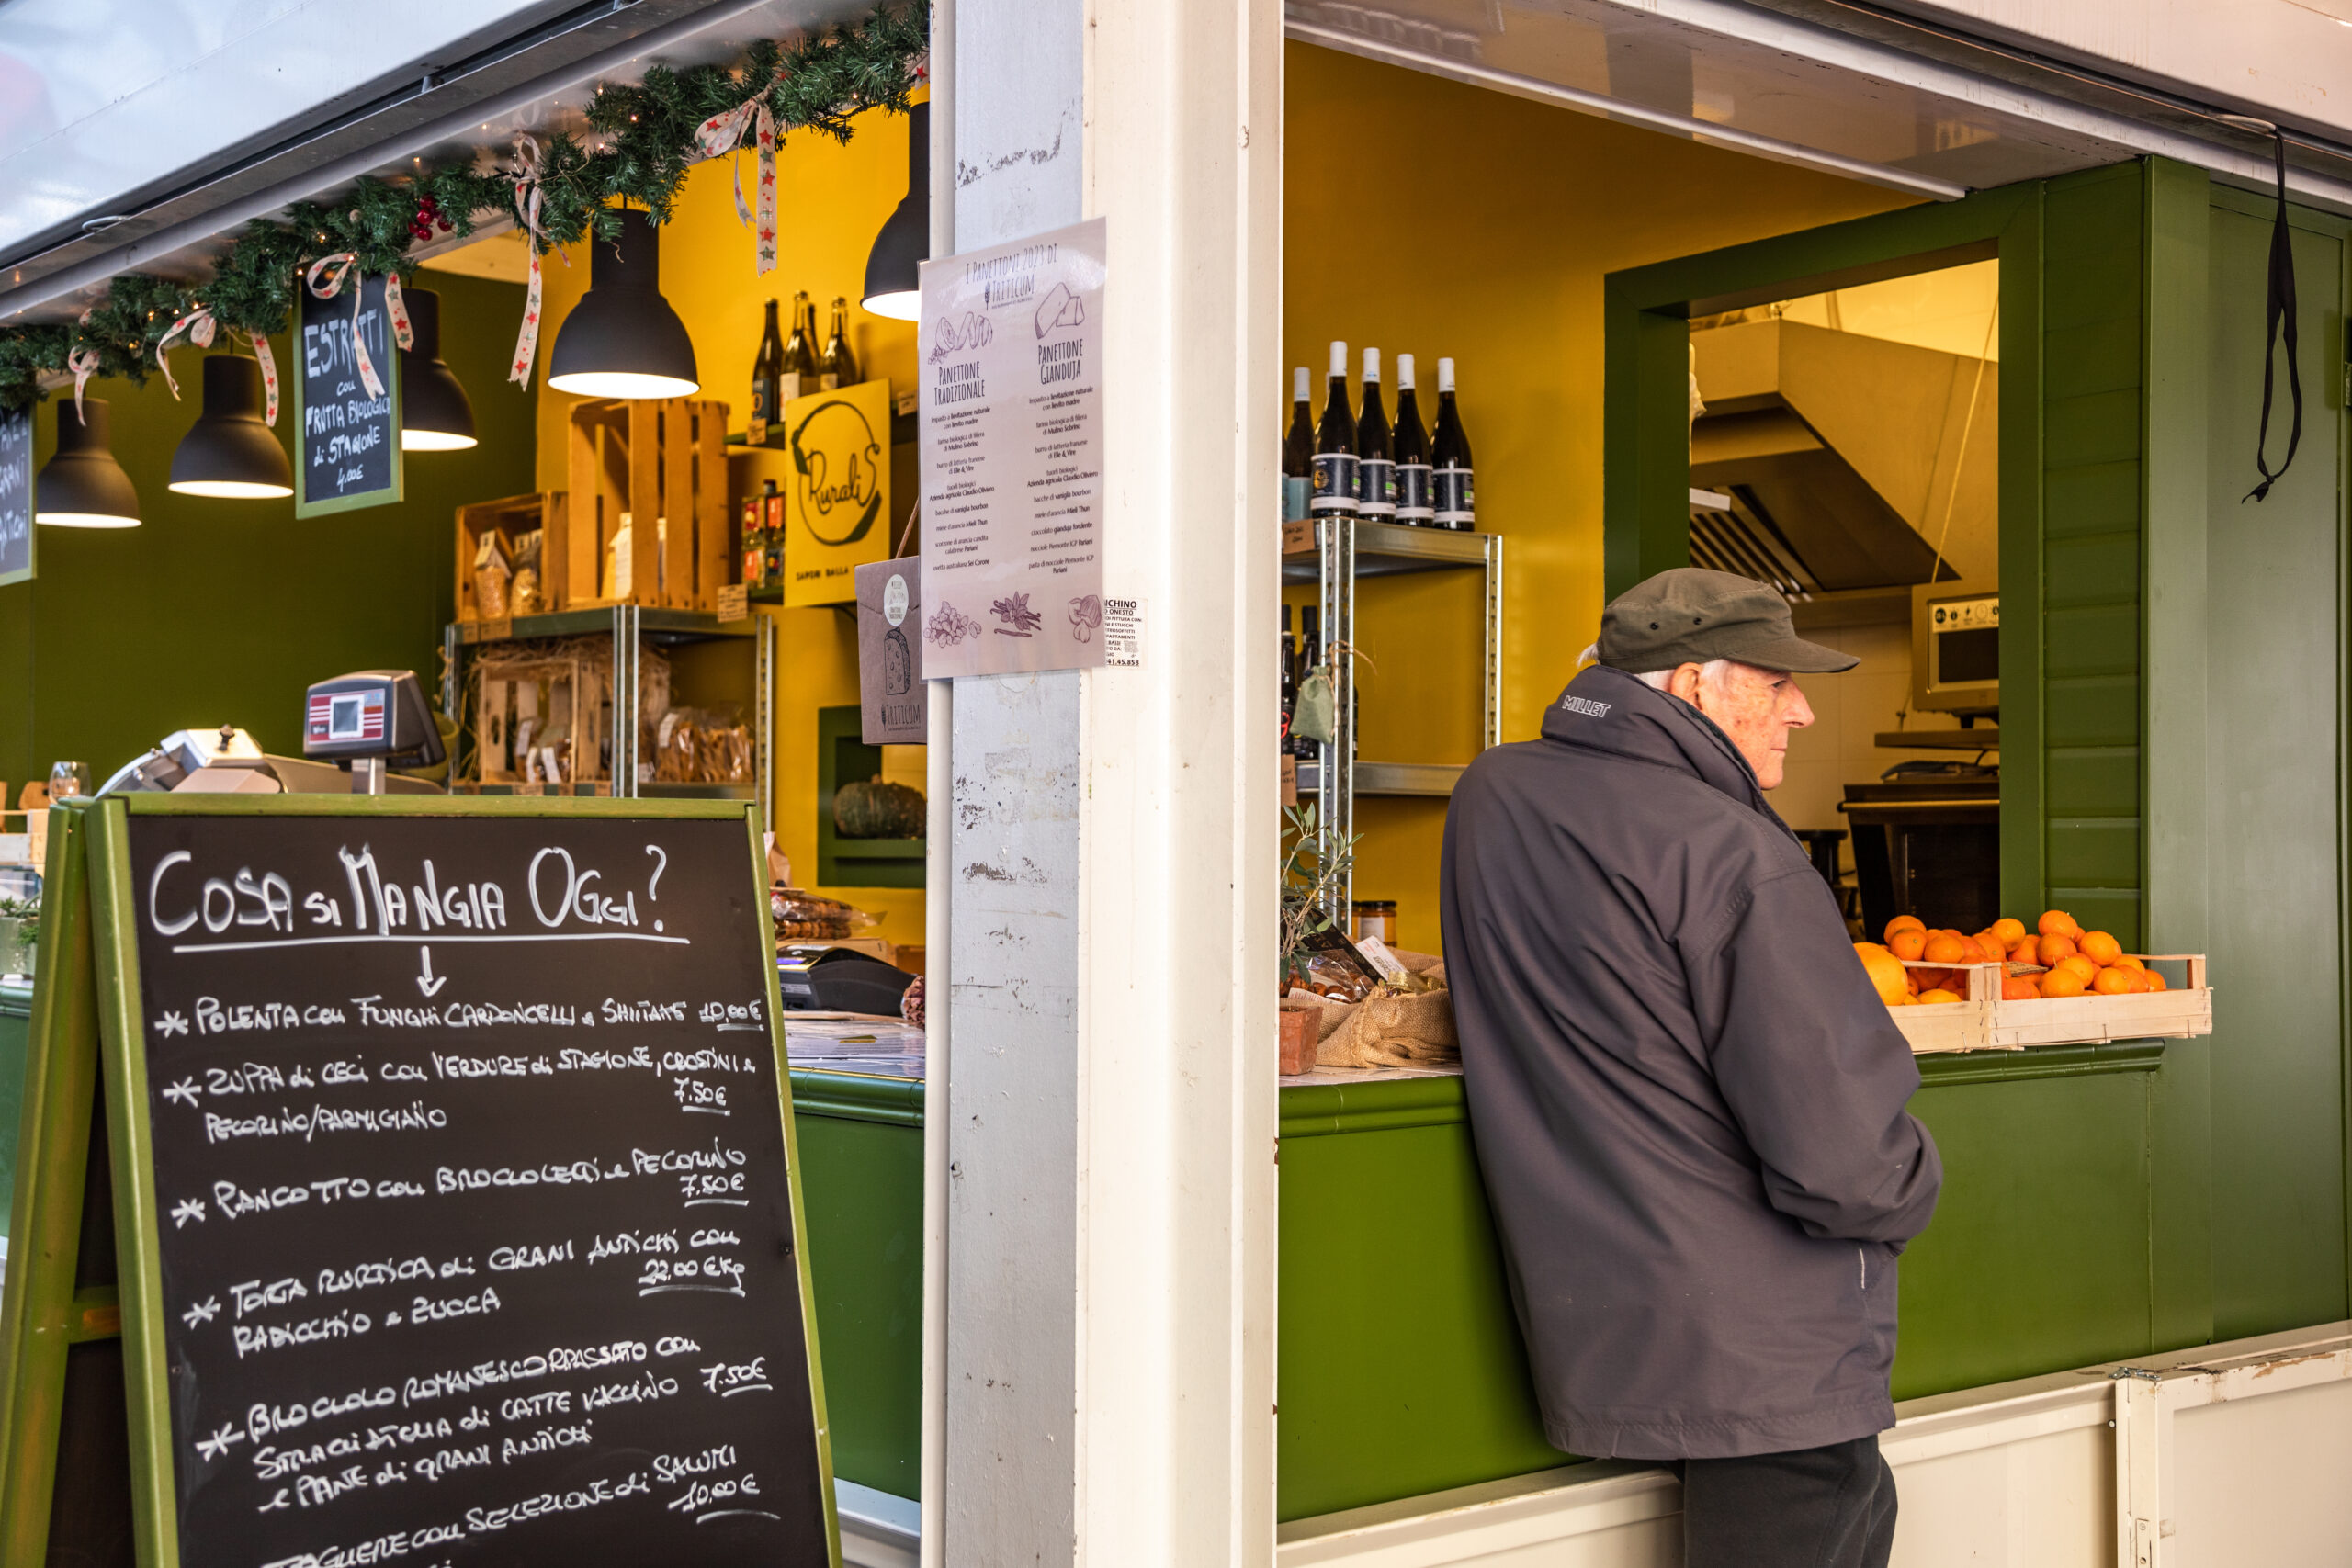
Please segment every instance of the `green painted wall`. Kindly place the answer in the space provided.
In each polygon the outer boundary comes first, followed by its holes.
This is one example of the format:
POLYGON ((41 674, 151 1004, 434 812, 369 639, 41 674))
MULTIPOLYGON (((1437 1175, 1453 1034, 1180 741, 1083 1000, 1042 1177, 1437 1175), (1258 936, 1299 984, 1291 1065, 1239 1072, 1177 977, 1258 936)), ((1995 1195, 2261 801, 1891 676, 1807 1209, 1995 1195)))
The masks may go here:
MULTIPOLYGON (((172 453, 200 411, 198 355, 182 349, 174 361, 186 398, 176 403, 159 375, 141 389, 116 380, 90 385, 113 404, 115 451, 141 494, 144 525, 119 532, 41 529, 35 581, 0 589, 0 772, 12 805, 22 784, 62 758, 88 762, 99 779, 176 728, 232 722, 251 730, 266 750, 299 754, 302 694, 309 682, 358 668, 411 668, 436 693, 440 628, 452 615, 454 506, 529 490, 536 463, 532 395, 504 380, 524 295, 521 287, 426 271, 417 281, 443 294, 443 353, 471 397, 481 443, 469 452, 410 455, 403 504, 297 521, 291 502, 236 502, 175 496, 166 488, 172 453)), ((55 399, 37 418, 37 461, 53 446, 55 399)))

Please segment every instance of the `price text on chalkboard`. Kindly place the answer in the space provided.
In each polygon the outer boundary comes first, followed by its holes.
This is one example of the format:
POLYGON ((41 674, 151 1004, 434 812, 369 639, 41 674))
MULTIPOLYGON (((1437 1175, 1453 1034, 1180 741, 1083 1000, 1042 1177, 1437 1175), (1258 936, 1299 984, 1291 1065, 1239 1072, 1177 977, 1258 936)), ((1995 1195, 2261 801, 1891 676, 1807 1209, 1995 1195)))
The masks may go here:
POLYGON ((400 442, 399 364, 385 303, 385 280, 380 275, 361 279, 355 271, 337 296, 324 300, 300 290, 296 373, 298 516, 394 502, 402 498, 403 472, 400 442), (356 331, 363 339, 386 395, 370 397, 359 371, 354 346, 355 319, 351 289, 360 288, 356 331))
POLYGON ((827 1564, 827 1478, 794 1230, 757 881, 741 819, 131 815, 129 873, 152 1154, 179 1562, 196 1568, 331 1568, 334 1565, 827 1564))
POLYGON ((0 585, 28 580, 34 575, 32 468, 32 412, 29 409, 19 412, 0 412, 0 585))

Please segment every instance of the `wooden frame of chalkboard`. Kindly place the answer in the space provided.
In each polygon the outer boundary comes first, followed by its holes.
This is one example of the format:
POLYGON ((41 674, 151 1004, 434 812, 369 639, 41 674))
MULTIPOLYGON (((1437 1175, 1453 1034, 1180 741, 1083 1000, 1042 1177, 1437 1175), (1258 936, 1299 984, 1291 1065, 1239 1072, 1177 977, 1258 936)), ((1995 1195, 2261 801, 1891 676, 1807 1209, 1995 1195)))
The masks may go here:
MULTIPOLYGON (((770 1135, 775 1139, 773 1154, 781 1156, 782 1183, 763 1193, 759 1187, 742 1185, 747 1177, 758 1177, 759 1150, 732 1190, 762 1197, 767 1206, 765 1223, 774 1225, 778 1252, 789 1252, 788 1261, 759 1258, 755 1230, 763 1222, 746 1200, 711 1200, 736 1202, 755 1245, 745 1255, 752 1266, 748 1276, 739 1261, 732 1289, 678 1283, 695 1265, 676 1260, 676 1235, 685 1230, 684 1223, 673 1227, 670 1258, 658 1263, 649 1258, 640 1267, 639 1298, 659 1295, 661 1302, 701 1303, 704 1297, 660 1295, 666 1291, 710 1290, 718 1295, 735 1297, 736 1305, 711 1309, 718 1312, 755 1307, 763 1298, 781 1308, 786 1292, 797 1292, 797 1325, 771 1312, 760 1329, 803 1363, 797 1372, 780 1359, 774 1376, 775 1390, 764 1382, 729 1392, 781 1391, 786 1415, 771 1418, 763 1415, 745 1417, 757 1430, 751 1438, 756 1459, 786 1454, 780 1478, 773 1469, 764 1493, 741 1478, 758 1471, 756 1463, 739 1463, 736 1449, 724 1446, 725 1465, 736 1466, 741 1474, 706 1482, 695 1478, 719 1469, 722 1444, 704 1450, 699 1456, 680 1456, 663 1483, 684 1486, 664 1506, 677 1520, 652 1516, 652 1525, 665 1528, 691 1517, 696 1527, 724 1518, 717 1530, 647 1543, 643 1560, 736 1562, 741 1561, 826 1562, 840 1568, 838 1524, 834 1514, 830 1442, 827 1434, 821 1365, 816 1342, 814 1300, 806 1255, 806 1229, 775 973, 769 956, 775 944, 769 918, 763 844, 749 808, 730 802, 415 796, 291 795, 268 797, 140 795, 63 808, 51 831, 51 890, 59 902, 44 944, 43 972, 37 984, 34 1031, 37 1081, 29 1085, 17 1200, 17 1237, 10 1261, 6 1316, 0 1316, 0 1568, 34 1568, 59 1547, 74 1551, 90 1544, 80 1540, 54 1540, 51 1536, 51 1522, 87 1533, 91 1516, 104 1517, 105 1507, 94 1510, 85 1504, 92 1496, 110 1505, 117 1519, 127 1514, 141 1568, 178 1568, 183 1562, 197 1565, 228 1561, 221 1552, 218 1511, 206 1517, 213 1521, 209 1532, 198 1530, 203 1551, 191 1546, 192 1556, 183 1553, 182 1510, 213 1483, 192 1462, 191 1480, 177 1473, 191 1434, 185 1418, 176 1428, 172 1400, 176 1388, 184 1402, 194 1401, 200 1357, 188 1349, 200 1307, 166 1301, 174 1257, 185 1283, 191 1260, 209 1261, 216 1246, 232 1246, 225 1232, 193 1251, 183 1242, 167 1256, 166 1214, 157 1184, 159 1142, 155 1113, 162 1102, 151 1098, 151 1043, 145 1014, 151 1005, 160 1006, 143 972, 137 915, 141 896, 134 877, 135 837, 141 835, 152 854, 158 831, 187 834, 210 831, 231 845, 231 857, 260 862, 252 846, 258 841, 272 849, 280 840, 300 840, 302 818, 356 821, 374 830, 374 841, 381 849, 399 818, 436 818, 469 823, 455 831, 472 835, 466 842, 476 848, 492 843, 504 852, 526 853, 534 839, 516 845, 513 834, 482 832, 474 824, 526 831, 536 826, 550 846, 570 836, 570 847, 587 854, 583 835, 605 834, 628 825, 670 823, 683 827, 686 820, 741 823, 741 902, 756 912, 756 930, 750 932, 730 929, 735 917, 706 913, 713 888, 725 892, 712 875, 735 875, 735 852, 720 839, 681 837, 673 831, 668 852, 647 845, 645 852, 660 855, 642 889, 649 906, 673 854, 684 857, 684 888, 700 890, 705 901, 668 904, 675 931, 666 938, 616 932, 608 936, 549 935, 545 928, 534 928, 530 934, 482 935, 469 939, 446 930, 430 940, 448 943, 473 940, 492 946, 470 951, 494 954, 509 951, 495 944, 573 941, 665 942, 684 946, 650 950, 682 952, 707 941, 722 975, 748 950, 760 955, 760 998, 744 1005, 729 1002, 726 1016, 754 1017, 764 1007, 765 1017, 747 1024, 741 1021, 713 1025, 767 1035, 765 1048, 752 1047, 753 1055, 733 1057, 736 1071, 765 1070, 775 1073, 774 1126, 761 1114, 768 1104, 763 1085, 753 1100, 736 1100, 735 1110, 752 1109, 754 1117, 745 1122, 729 1122, 729 1135, 754 1144, 770 1135), (66 1347, 55 1341, 103 1338, 114 1327, 113 1315, 119 1309, 120 1389, 115 1419, 128 1423, 113 1432, 113 1474, 74 1473, 78 1463, 85 1472, 94 1467, 90 1453, 105 1451, 106 1433, 94 1449, 60 1438, 62 1426, 72 1438, 74 1420, 70 1409, 61 1424, 60 1411, 71 1404, 64 1364, 66 1347), (104 1238, 105 1222, 111 1219, 113 1235, 110 1250, 119 1272, 119 1309, 116 1291, 76 1279, 75 1239, 85 1253, 94 1250, 93 1235, 104 1238), (778 1555, 773 1533, 799 1529, 805 1549, 778 1555), (808 1404, 805 1427, 788 1415, 797 1391, 805 1389, 808 1404), (754 1506, 754 1496, 737 1496, 738 1490, 770 1499, 768 1508, 786 1508, 790 1522, 778 1514, 754 1506), (775 1225, 775 1199, 781 1195, 789 1206, 789 1225, 775 1225), (184 1334, 166 1318, 173 1304, 187 1309, 181 1313, 189 1326, 184 1334), (105 1089, 103 1118, 94 1127, 93 1109, 97 1088, 105 1089), (824 1558, 817 1557, 813 1532, 821 1519, 824 1558), (763 1280, 773 1282, 767 1289, 748 1291, 742 1286, 763 1280), (90 1190, 85 1191, 81 1174, 86 1168, 91 1174, 90 1190), (645 1289, 647 1280, 659 1278, 671 1282, 645 1289), (190 824, 189 818, 214 818, 210 824, 190 824), (752 1520, 775 1521, 774 1530, 752 1520), (734 1501, 739 1506, 718 1506, 718 1502, 734 1501), (110 1202, 102 1189, 111 1186, 110 1202)), ((632 1562, 627 1531, 649 1528, 642 1520, 652 1505, 651 1489, 644 1473, 634 1476, 634 1493, 628 1481, 562 1482, 573 1490, 543 1493, 508 1508, 488 1510, 492 1517, 529 1520, 537 1533, 526 1539, 495 1534, 486 1540, 457 1537, 458 1526, 439 1526, 448 1532, 438 1544, 420 1544, 413 1549, 420 1562, 550 1562, 543 1517, 582 1528, 589 1516, 564 1521, 564 1510, 583 1510, 616 1499, 626 1503, 635 1496, 637 1512, 622 1508, 594 1516, 600 1532, 609 1529, 624 1533, 600 1539, 595 1560, 607 1562, 632 1562)), ((378 889, 378 935, 345 939, 339 934, 311 938, 311 942, 368 942, 390 945, 381 950, 334 945, 312 949, 338 971, 336 985, 345 981, 344 970, 356 973, 369 951, 389 951, 426 940, 393 928, 399 921, 386 920, 382 891, 378 889)), ((645 1096, 619 1089, 607 1092, 603 1085, 622 1083, 622 1073, 587 1075, 597 1081, 588 1093, 605 1094, 606 1107, 627 1116, 648 1105, 667 1104, 661 1089, 645 1096)), ((525 891, 542 923, 548 917, 539 908, 539 865, 550 854, 561 854, 563 869, 555 874, 570 876, 571 862, 568 850, 544 847, 531 863, 525 891)), ((606 1038, 619 1041, 624 1025, 642 1021, 628 1009, 650 1004, 605 1002, 606 1038)), ((673 1364, 669 1370, 698 1375, 710 1383, 707 1393, 724 1399, 714 1375, 740 1378, 743 1366, 692 1367, 673 1364)), ((485 1124, 506 1151, 510 1139, 526 1139, 533 1129, 513 1117, 485 1124)), ((208 907, 203 928, 226 931, 231 939, 248 933, 228 930, 226 906, 210 909, 214 888, 207 883, 201 904, 208 907), (215 927, 213 913, 221 914, 221 925, 215 927)), ((636 1371, 656 1392, 650 1395, 628 1394, 629 1399, 660 1399, 662 1382, 673 1396, 678 1391, 679 1379, 656 1376, 659 1367, 640 1366, 636 1371)), ((719 1436, 732 1411, 711 1404, 716 1414, 693 1417, 694 1432, 719 1436)), ((245 1407, 233 1393, 223 1400, 217 1382, 207 1382, 204 1390, 214 1395, 213 1416, 245 1407)), ((682 1334, 662 1341, 662 1354, 684 1355, 702 1348, 682 1334)), ((619 962, 607 957, 574 966, 593 983, 619 962)), ((318 1486, 306 1500, 331 1501, 336 1491, 334 1483, 291 1475, 300 1483, 318 1486)), ((570 1411, 571 1393, 541 1391, 533 1396, 548 1407, 570 1411)), ((164 1036, 181 1037, 170 1049, 189 1050, 193 1043, 184 1022, 174 1028, 157 1020, 164 1036)), ((617 1199, 598 1192, 599 1215, 609 1206, 614 1213, 628 1201, 629 1194, 639 1189, 616 1188, 617 1199)), ((447 978, 435 980, 428 954, 420 988, 426 998, 436 996, 447 978)), ((448 863, 458 863, 466 846, 434 838, 424 846, 434 853, 459 851, 448 863)), ((152 871, 146 897, 152 902, 172 855, 165 855, 152 871)), ((216 1354, 201 1370, 213 1380, 224 1369, 234 1372, 237 1363, 227 1362, 216 1354)), ((356 1365, 365 1343, 334 1348, 336 1359, 356 1365)), ((279 940, 243 942, 243 948, 275 949, 309 943, 279 940)), ((166 1155, 192 1138, 185 1133, 169 1131, 163 1135, 166 1155)), ((637 1303, 600 1309, 599 1324, 639 1309, 637 1303)), ((341 1242, 359 1222, 336 1219, 330 1239, 341 1242)), ((528 1440, 520 1450, 508 1438, 503 1464, 520 1452, 527 1462, 533 1461, 528 1440)), ((492 1273, 492 1278, 518 1292, 527 1276, 492 1273)), ((616 1414, 593 1419, 622 1422, 639 1412, 616 1402, 616 1414)), ((575 1476, 600 1456, 587 1452, 562 1473, 575 1476)), ((665 1088, 693 1081, 671 1077, 673 1063, 665 1059, 661 1080, 665 1088)), ((592 956, 619 949, 532 949, 548 953, 579 952, 592 956)), ((258 1054, 273 1043, 266 1033, 242 1048, 258 1054)), ((482 1426, 492 1423, 481 1404, 498 1402, 486 1395, 472 1411, 482 1426)), ((616 1059, 593 1065, 622 1066, 620 1050, 587 1053, 616 1059)), ((576 1284, 562 1287, 565 1299, 586 1300, 586 1291, 576 1284)), ((187 1223, 185 1201, 172 1208, 175 1228, 187 1223)), ((551 1427, 531 1433, 531 1439, 552 1433, 548 1442, 561 1441, 562 1434, 551 1427)), ((581 1393, 584 1403, 600 1393, 621 1390, 624 1384, 581 1393)), ((263 953, 254 962, 288 964, 277 952, 263 953)), ((559 1200, 553 1192, 528 1201, 543 1209, 559 1200)), ((673 1456, 657 1456, 646 1461, 657 1473, 673 1456)), ((464 947, 449 961, 452 973, 467 962, 464 947)), ((647 1173, 625 1171, 618 1164, 605 1174, 615 1179, 647 1173)), ((718 1016, 711 1010, 721 1003, 703 1002, 701 1016, 706 1021, 718 1016)), ((577 883, 565 883, 567 900, 574 886, 583 890, 593 876, 582 876, 577 883)), ((446 895, 436 888, 434 896, 463 903, 454 885, 446 895)), ((591 1168, 569 1180, 597 1179, 589 1161, 577 1163, 591 1168)), ((621 901, 609 899, 609 917, 617 924, 621 901)), ((636 1342, 636 1360, 647 1361, 647 1342, 636 1342)), ((688 1097, 683 1088, 677 1089, 677 1108, 683 1114, 688 1097)), ((314 1121, 302 1141, 306 1146, 322 1125, 314 1121)), ((360 881, 349 884, 353 904, 360 902, 360 881)), ((694 1247, 703 1246, 715 1226, 697 1233, 694 1247)), ((148 932, 148 956, 153 958, 159 939, 148 932)), ((574 911, 558 903, 558 918, 569 920, 574 911)), ((480 893, 472 912, 476 920, 484 918, 480 893)), ((221 897, 232 897, 225 876, 218 882, 221 897)), ((291 908, 291 890, 277 901, 281 908, 291 908)), ((235 1303, 235 1316, 247 1314, 242 1295, 235 1303)), ((279 1498, 291 1503, 293 1488, 279 1488, 279 1498)), ((217 1444, 234 1424, 233 1420, 213 1435, 217 1444)), ((164 929, 153 908, 149 908, 150 924, 164 929)), ((426 1473, 427 1481, 448 1485, 438 1473, 426 1473)), ((436 1322, 430 1334, 456 1331, 436 1322)), ((103 1401, 82 1400, 85 1414, 103 1401)), ((410 1332, 418 1333, 425 1319, 418 1314, 410 1332)), ((684 1011, 660 1016, 682 1023, 684 1011)), ((509 1399, 500 1411, 531 1401, 509 1399)), ((400 1323, 400 1312, 391 1312, 382 1321, 400 1323)), ((371 1441, 390 1427, 370 1428, 371 1441)), ((413 1484, 399 1494, 404 1499, 418 1491, 413 1484)), ((578 1430, 585 1435, 593 1421, 578 1422, 578 1430)), ((241 1336, 237 1359, 243 1361, 245 1344, 241 1336)), ((548 1384, 524 1383, 526 1389, 546 1390, 548 1384)), ((319 1292, 329 1288, 324 1272, 320 1275, 319 1292)), ((635 923, 640 913, 633 904, 628 918, 635 923)), ((625 1341, 597 1348, 600 1351, 625 1346, 625 1341)), ((576 908, 593 913, 594 899, 576 908)), ((431 883, 435 874, 429 863, 423 874, 431 883)), ((617 1232, 615 1242, 639 1233, 617 1232)), ((631 1149, 631 1158, 641 1158, 647 1151, 631 1149)), ((326 1114, 317 1104, 311 1107, 313 1116, 326 1114)), ((649 1230, 645 1251, 655 1251, 649 1230)), ((188 1452, 199 1452, 206 1447, 198 1440, 188 1452)), ((192 1112, 197 1100, 192 1093, 186 1101, 192 1112)), ((173 953, 191 951, 191 945, 174 947, 173 953)), ((216 1118, 208 1114, 206 1139, 216 1118)), ((740 1409, 765 1407, 756 1400, 740 1409)), ((678 1177, 680 1182, 716 1179, 678 1177)), ((471 1201, 476 1209, 494 1199, 471 1201)), ((590 1122, 566 1123, 574 1126, 602 1125, 590 1122)), ((242 866, 240 884, 251 881, 242 866)), ((489 1261, 493 1271, 502 1266, 494 1258, 489 1261)), ((215 1199, 228 1213, 228 1200, 215 1199)), ((510 1368, 520 1364, 512 1360, 496 1363, 510 1368)), ((467 1510, 471 1521, 482 1509, 467 1510)), ((359 978, 358 986, 382 981, 359 978)), ((469 1317, 459 1326, 469 1327, 475 1320, 469 1317)), ((226 947, 232 943, 207 943, 208 947, 226 947)), ((709 1211, 724 1218, 727 1209, 709 1211)), ((201 1020, 196 1033, 208 1032, 201 1020)), ((692 1055, 709 1056, 717 1053, 703 1051, 692 1055)), ((450 1458, 446 1447, 437 1458, 450 1458)), ((291 1406, 300 1415, 300 1399, 291 1406)), ((676 1407, 684 1419, 684 1403, 676 1407)), ((369 852, 363 842, 362 861, 369 852)))
MULTIPOLYGON (((296 514, 299 518, 398 502, 404 499, 404 457, 401 443, 402 410, 399 352, 393 341, 384 303, 385 281, 381 275, 364 278, 355 271, 347 284, 361 290, 363 310, 371 305, 380 331, 369 334, 371 357, 385 386, 389 425, 382 441, 389 482, 349 492, 315 493, 311 472, 322 455, 313 449, 311 406, 316 400, 307 354, 310 328, 330 331, 350 325, 354 315, 347 294, 322 299, 298 288, 291 341, 294 346, 290 379, 293 428, 292 458, 296 478, 296 514)), ((318 433, 320 440, 331 442, 344 435, 347 425, 338 419, 334 430, 318 433)), ((338 372, 345 390, 360 389, 356 370, 338 372)))
POLYGON ((36 404, 14 412, 0 408, 0 586, 31 580, 36 576, 38 528, 34 525, 35 509, 33 460, 36 404))

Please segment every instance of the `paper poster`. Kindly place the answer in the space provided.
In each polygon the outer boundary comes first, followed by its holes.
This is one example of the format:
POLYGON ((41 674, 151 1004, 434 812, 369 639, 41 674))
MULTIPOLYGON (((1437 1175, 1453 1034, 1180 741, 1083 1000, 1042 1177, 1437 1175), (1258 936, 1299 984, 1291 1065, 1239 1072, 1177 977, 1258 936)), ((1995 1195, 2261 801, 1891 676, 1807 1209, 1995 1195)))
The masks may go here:
POLYGON ((860 566, 857 570, 857 631, 863 744, 924 744, 927 739, 927 694, 922 642, 920 562, 913 558, 896 558, 860 566))
POLYGON ((924 674, 928 678, 1101 666, 1105 659, 1102 557, 1104 220, 922 265, 920 344, 924 674))
POLYGON ((889 382, 878 378, 849 388, 796 398, 785 403, 783 424, 793 470, 787 493, 783 603, 788 606, 847 604, 856 599, 855 568, 888 558, 891 547, 889 417, 889 382))

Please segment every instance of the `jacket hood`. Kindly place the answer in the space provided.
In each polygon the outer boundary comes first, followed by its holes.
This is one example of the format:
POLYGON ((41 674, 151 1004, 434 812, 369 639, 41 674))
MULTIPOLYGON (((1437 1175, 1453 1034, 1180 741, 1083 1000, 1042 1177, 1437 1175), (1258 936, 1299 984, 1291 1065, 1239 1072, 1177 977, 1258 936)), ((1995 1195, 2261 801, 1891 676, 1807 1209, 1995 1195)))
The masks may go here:
POLYGON ((1723 730, 1691 705, 1651 687, 1634 675, 1609 666, 1591 665, 1577 674, 1546 711, 1542 728, 1544 739, 1691 773, 1734 801, 1753 809, 1783 832, 1790 831, 1767 801, 1749 765, 1723 730))

